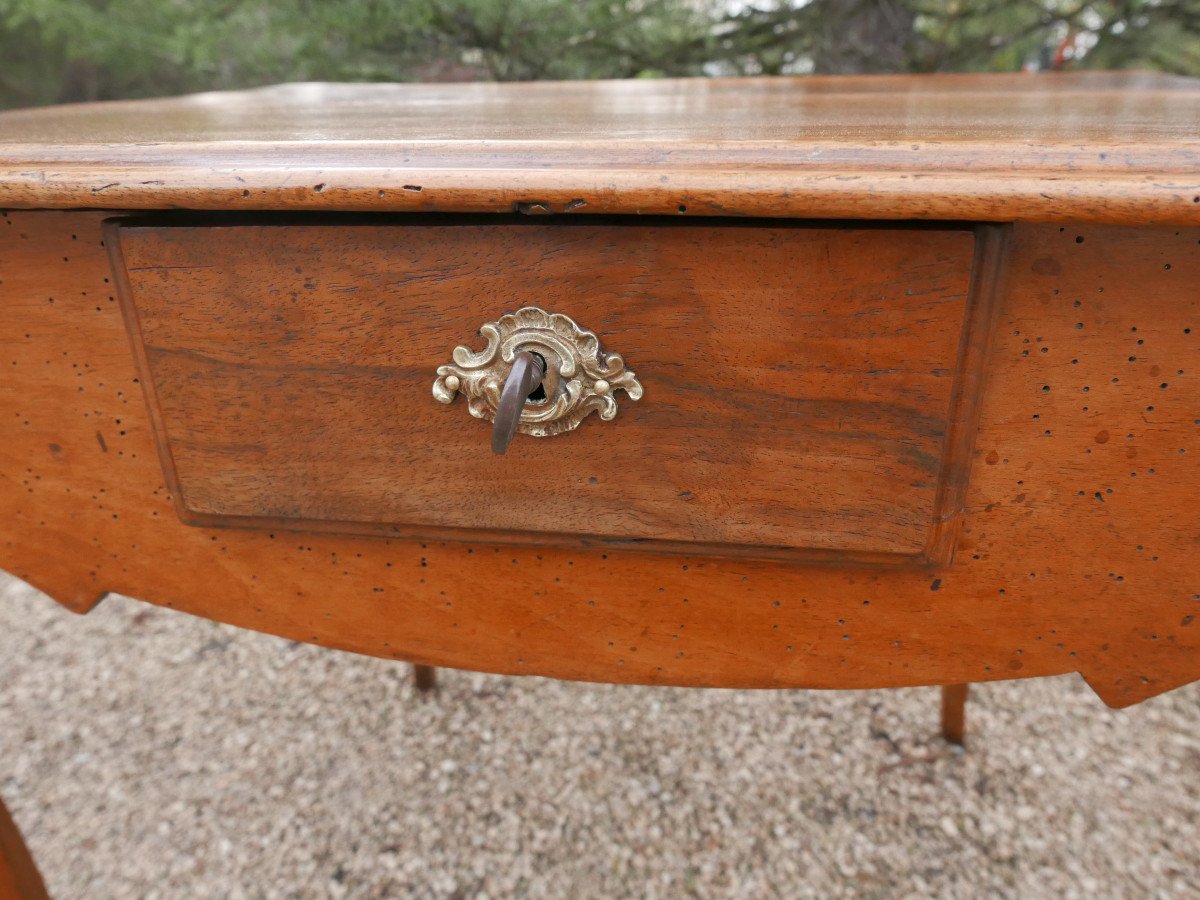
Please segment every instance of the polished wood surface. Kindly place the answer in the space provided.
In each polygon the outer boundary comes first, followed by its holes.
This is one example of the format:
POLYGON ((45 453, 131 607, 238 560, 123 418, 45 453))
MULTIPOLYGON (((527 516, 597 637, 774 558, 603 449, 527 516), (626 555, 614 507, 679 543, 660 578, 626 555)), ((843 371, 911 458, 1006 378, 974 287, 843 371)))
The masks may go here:
POLYGON ((455 85, 296 85, 234 93, 17 111, 0 114, 0 207, 394 210, 433 212, 648 213, 691 216, 738 215, 872 219, 940 218, 985 221, 1082 221, 1139 224, 1200 222, 1200 81, 1141 73, 1077 73, 685 80, 455 85))
POLYGON ((84 610, 109 591, 290 638, 424 664, 617 682, 768 687, 869 687, 978 681, 1079 671, 1108 704, 1127 705, 1200 677, 1200 601, 1196 581, 1200 432, 1195 381, 1200 363, 1200 229, 1025 225, 1015 227, 994 337, 973 372, 986 383, 953 565, 933 570, 855 565, 834 566, 585 548, 561 549, 193 527, 179 522, 163 473, 101 235, 105 212, 9 212, 0 217, 0 346, 4 346, 0 420, 9 423, 0 450, 0 565, 75 609, 84 610))
MULTIPOLYGON (((976 238, 970 229, 829 228, 769 222, 580 220, 559 224, 514 217, 441 222, 416 216, 393 224, 115 225, 108 233, 118 277, 128 270, 130 323, 161 430, 160 450, 181 515, 194 524, 438 538, 515 540, 526 544, 585 543, 726 555, 825 554, 836 561, 887 556, 922 565, 949 556, 936 524, 954 519, 969 446, 951 447, 950 428, 976 406, 978 390, 961 391, 960 349, 971 344, 991 309, 968 310, 976 238), (519 437, 507 456, 496 456, 490 448, 490 424, 469 416, 463 400, 445 406, 431 397, 432 378, 458 344, 480 347, 479 326, 531 302, 571 316, 636 371, 648 394, 639 402, 621 400, 616 420, 585 419, 579 430, 548 438, 519 437)), ((991 306, 992 295, 976 292, 976 304, 991 306)))

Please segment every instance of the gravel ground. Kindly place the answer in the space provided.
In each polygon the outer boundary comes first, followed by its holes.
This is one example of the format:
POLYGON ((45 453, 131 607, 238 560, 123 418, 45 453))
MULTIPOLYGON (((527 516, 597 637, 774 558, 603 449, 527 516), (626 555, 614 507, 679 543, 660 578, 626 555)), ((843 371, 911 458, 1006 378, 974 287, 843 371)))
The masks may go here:
POLYGON ((431 698, 414 695, 407 666, 298 645, 111 596, 88 617, 76 617, 22 584, 0 575, 0 793, 24 830, 55 897, 840 897, 1200 897, 1200 684, 1123 711, 1107 710, 1076 676, 978 687, 969 709, 972 740, 965 754, 936 738, 937 690, 928 688, 872 692, 759 692, 616 687, 443 671, 441 690, 431 698))

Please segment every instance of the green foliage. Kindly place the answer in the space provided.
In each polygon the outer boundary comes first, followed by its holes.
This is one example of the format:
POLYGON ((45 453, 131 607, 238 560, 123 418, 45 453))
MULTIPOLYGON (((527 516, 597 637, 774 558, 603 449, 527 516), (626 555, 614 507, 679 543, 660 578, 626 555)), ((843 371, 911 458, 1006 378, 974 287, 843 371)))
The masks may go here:
POLYGON ((1016 70, 1028 66, 1047 69, 1061 63, 1074 68, 1145 68, 1200 75, 1200 0, 901 0, 761 0, 728 17, 731 25, 715 58, 739 72, 910 72, 1016 70))
POLYGON ((1200 75, 1200 0, 703 0, 0 0, 0 107, 156 95, 303 80, 441 80, 651 77, 709 74, 1014 70, 1032 64, 1114 68, 1137 67, 1200 75))

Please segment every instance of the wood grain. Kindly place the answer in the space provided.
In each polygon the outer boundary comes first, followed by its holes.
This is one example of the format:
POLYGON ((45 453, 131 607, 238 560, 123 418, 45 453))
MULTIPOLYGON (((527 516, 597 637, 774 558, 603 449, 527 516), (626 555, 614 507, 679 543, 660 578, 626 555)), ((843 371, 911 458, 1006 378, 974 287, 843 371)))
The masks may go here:
POLYGON ((1200 217, 1200 81, 1141 73, 1075 73, 584 82, 493 85, 295 85, 243 92, 0 113, 0 206, 147 209, 304 209, 437 212, 646 213, 690 216, 748 216, 1196 224, 1200 217))
POLYGON ((160 451, 181 516, 190 523, 479 541, 483 531, 495 539, 533 544, 593 542, 646 549, 762 556, 790 550, 843 562, 891 555, 919 564, 948 561, 951 544, 942 540, 931 560, 935 524, 954 520, 955 496, 942 485, 965 472, 969 445, 950 448, 949 433, 975 395, 958 389, 960 348, 974 345, 966 324, 988 316, 967 312, 974 239, 970 230, 818 228, 793 224, 607 220, 601 223, 544 224, 521 219, 442 221, 420 217, 397 224, 114 226, 107 234, 128 268, 128 315, 161 424, 160 451), (462 401, 446 408, 429 393, 433 377, 458 343, 482 346, 477 327, 529 303, 571 316, 626 359, 648 390, 642 402, 622 401, 616 421, 590 417, 578 431, 541 439, 522 436, 504 458, 490 452, 489 424, 470 417, 462 401))
POLYGON ((103 213, 11 212, 0 216, 0 370, 0 421, 8 423, 0 451, 0 565, 80 611, 109 591, 288 638, 424 664, 612 682, 757 687, 855 688, 982 681, 1080 671, 1107 703, 1125 706, 1200 677, 1200 588, 1195 547, 1200 515, 1193 498, 1200 483, 1200 293, 1200 229, 1016 226, 1007 287, 986 364, 988 377, 954 565, 938 574, 900 568, 845 568, 594 549, 520 549, 498 545, 204 529, 179 523, 166 486, 102 242, 103 213))

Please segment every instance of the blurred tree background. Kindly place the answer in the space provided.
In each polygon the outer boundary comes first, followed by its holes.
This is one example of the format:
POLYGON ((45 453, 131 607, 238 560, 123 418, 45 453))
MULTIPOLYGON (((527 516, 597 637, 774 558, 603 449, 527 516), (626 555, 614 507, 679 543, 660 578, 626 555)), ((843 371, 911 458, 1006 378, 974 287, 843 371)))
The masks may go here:
POLYGON ((696 75, 970 71, 1069 68, 1141 68, 1200 75, 1200 0, 688 0, 0 0, 0 107, 157 95, 302 80, 439 81, 644 77, 696 75))

